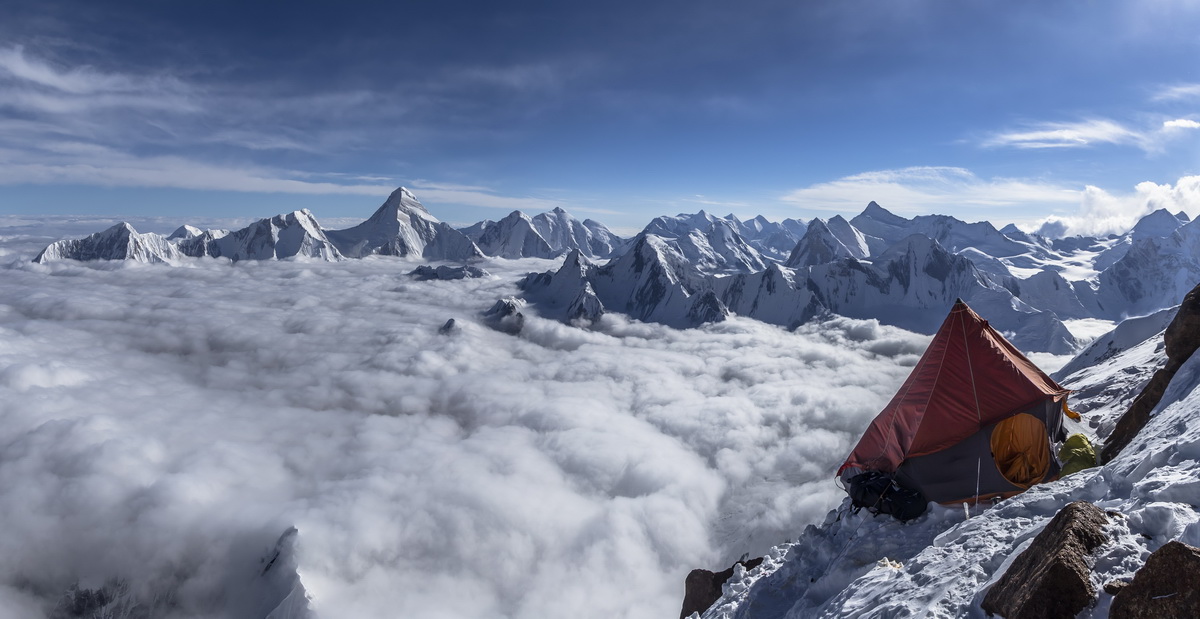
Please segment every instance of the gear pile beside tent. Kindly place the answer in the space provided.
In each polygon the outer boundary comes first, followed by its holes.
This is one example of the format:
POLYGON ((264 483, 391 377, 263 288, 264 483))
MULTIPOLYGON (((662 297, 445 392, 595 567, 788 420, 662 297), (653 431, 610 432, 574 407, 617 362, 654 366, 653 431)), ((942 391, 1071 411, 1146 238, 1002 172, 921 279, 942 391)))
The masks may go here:
POLYGON ((958 300, 907 380, 883 411, 875 418, 838 472, 856 505, 890 513, 906 520, 923 512, 927 501, 942 503, 972 502, 1015 495, 1040 482, 1052 480, 1059 474, 1059 465, 1053 456, 1050 443, 1064 439, 1063 414, 1078 418, 1066 406, 1067 390, 1051 379, 962 301, 958 300), (910 507, 889 509, 881 503, 890 488, 894 494, 907 494, 910 507))

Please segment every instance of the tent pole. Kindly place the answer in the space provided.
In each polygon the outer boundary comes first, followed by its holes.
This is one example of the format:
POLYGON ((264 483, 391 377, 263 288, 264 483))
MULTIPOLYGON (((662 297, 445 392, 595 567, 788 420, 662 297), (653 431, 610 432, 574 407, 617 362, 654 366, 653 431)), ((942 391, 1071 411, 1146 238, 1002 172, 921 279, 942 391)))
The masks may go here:
MULTIPOLYGON (((963 337, 963 348, 967 362, 970 379, 977 412, 977 421, 979 425, 979 429, 982 429, 982 418, 976 383, 971 362, 968 338, 965 326, 965 319, 960 314, 959 318, 962 329, 963 337)), ((981 455, 977 460, 977 473, 975 499, 975 506, 978 507, 981 473, 981 455)))
POLYGON ((981 456, 977 460, 977 480, 975 496, 975 505, 977 508, 978 504, 980 487, 981 463, 981 456))

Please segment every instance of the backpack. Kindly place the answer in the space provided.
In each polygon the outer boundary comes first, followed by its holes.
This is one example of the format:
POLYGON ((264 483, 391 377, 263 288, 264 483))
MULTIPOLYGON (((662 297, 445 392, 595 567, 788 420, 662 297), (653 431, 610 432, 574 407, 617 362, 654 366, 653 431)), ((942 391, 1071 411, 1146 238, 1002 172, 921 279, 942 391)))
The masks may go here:
POLYGON ((927 502, 919 491, 902 486, 892 475, 876 471, 867 471, 856 476, 849 480, 849 494, 856 509, 866 508, 873 514, 888 514, 903 522, 917 518, 927 510, 927 502))

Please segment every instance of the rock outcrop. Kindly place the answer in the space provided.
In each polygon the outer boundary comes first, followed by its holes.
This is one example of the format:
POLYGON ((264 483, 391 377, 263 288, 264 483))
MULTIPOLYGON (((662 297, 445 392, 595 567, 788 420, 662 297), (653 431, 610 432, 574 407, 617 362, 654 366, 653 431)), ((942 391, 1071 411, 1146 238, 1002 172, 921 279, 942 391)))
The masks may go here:
POLYGON ((477 267, 467 265, 455 267, 444 265, 433 267, 426 265, 422 265, 407 274, 419 281, 438 280, 452 280, 478 278, 486 277, 490 275, 487 271, 477 267))
POLYGON ((1200 549, 1177 541, 1171 541, 1153 553, 1128 585, 1121 587, 1111 605, 1109 617, 1113 619, 1154 619, 1166 617, 1200 617, 1200 549))
POLYGON ((523 300, 510 297, 498 300, 493 306, 483 313, 483 317, 485 324, 498 331, 512 335, 518 334, 523 328, 525 320, 524 314, 520 311, 524 305, 523 300))
POLYGON ((736 568, 740 565, 746 570, 753 569, 762 563, 763 557, 748 560, 735 562, 732 566, 720 572, 714 572, 702 569, 696 569, 691 571, 686 578, 685 585, 685 595, 679 619, 683 619, 694 613, 703 613, 722 596, 722 587, 733 575, 736 568))
POLYGON ((1167 361, 1164 367, 1156 372, 1128 409, 1118 421, 1112 433, 1108 438, 1101 453, 1103 462, 1108 462, 1117 456, 1150 419, 1150 414, 1161 399, 1168 385, 1178 370, 1192 355, 1200 345, 1200 285, 1186 295, 1178 311, 1166 330, 1165 339, 1167 361))
POLYGON ((1108 520, 1100 509, 1087 502, 1073 502, 1064 507, 1037 536, 1029 547, 1017 557, 1007 572, 987 592, 981 606, 990 615, 999 615, 1007 619, 1068 619, 1074 617, 1096 597, 1096 591, 1090 580, 1090 571, 1086 558, 1093 550, 1108 539, 1103 529, 1108 520))

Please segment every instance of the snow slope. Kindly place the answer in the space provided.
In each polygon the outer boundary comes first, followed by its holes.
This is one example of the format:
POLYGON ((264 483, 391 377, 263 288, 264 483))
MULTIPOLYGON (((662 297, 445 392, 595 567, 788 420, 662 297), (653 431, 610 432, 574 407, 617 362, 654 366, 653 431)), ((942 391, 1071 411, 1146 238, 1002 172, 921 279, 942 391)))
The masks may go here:
MULTIPOLYGON (((978 606, 988 588, 1064 504, 1078 500, 1091 501, 1109 513, 1108 542, 1096 550, 1092 578, 1098 589, 1111 580, 1127 580, 1153 551, 1172 539, 1200 545, 1200 481, 1200 424, 1194 423, 1200 409, 1200 354, 1187 361, 1173 379, 1149 424, 1113 462, 1045 484, 986 509, 950 507, 934 506, 929 513, 906 525, 889 518, 849 513, 846 502, 820 526, 810 526, 794 541, 773 548, 762 565, 751 572, 739 571, 725 587, 725 596, 704 614, 705 619, 839 617, 984 617, 978 606)), ((1089 351, 1085 355, 1099 364, 1071 371, 1063 383, 1076 391, 1072 396, 1075 407, 1107 421, 1126 408, 1152 369, 1166 361, 1158 332, 1137 342, 1163 320, 1155 315, 1102 339, 1120 350, 1104 359, 1089 351)), ((1104 618, 1113 597, 1102 591, 1094 606, 1080 616, 1104 618)))

